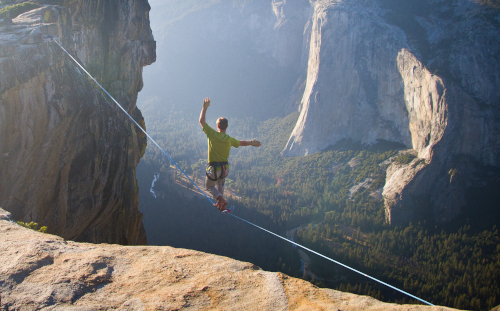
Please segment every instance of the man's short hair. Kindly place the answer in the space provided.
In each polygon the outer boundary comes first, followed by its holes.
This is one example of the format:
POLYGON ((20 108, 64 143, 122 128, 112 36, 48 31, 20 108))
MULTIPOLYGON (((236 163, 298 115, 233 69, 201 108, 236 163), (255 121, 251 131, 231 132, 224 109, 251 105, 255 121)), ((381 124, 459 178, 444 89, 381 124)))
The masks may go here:
POLYGON ((226 118, 222 117, 220 117, 219 119, 218 117, 217 124, 218 128, 222 130, 226 130, 228 126, 228 120, 226 118))

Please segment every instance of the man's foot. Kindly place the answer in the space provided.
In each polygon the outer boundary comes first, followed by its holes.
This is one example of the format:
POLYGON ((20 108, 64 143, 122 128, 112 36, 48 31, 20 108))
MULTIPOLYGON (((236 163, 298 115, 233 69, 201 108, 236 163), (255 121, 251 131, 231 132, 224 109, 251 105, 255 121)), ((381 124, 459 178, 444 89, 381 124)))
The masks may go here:
POLYGON ((217 203, 214 204, 214 206, 218 208, 221 212, 225 210, 228 203, 227 202, 222 196, 220 196, 216 199, 218 199, 217 203))
POLYGON ((226 209, 226 207, 228 203, 224 200, 224 203, 223 201, 220 207, 218 207, 221 212, 225 211, 226 209))
POLYGON ((228 208, 226 207, 227 208, 223 211, 222 212, 223 214, 227 214, 232 212, 235 208, 235 206, 232 206, 228 208))

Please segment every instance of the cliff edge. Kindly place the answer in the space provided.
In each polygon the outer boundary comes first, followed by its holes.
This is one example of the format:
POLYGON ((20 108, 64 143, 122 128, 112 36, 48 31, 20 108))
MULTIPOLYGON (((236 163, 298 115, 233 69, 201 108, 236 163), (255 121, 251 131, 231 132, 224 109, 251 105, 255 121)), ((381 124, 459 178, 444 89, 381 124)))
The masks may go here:
POLYGON ((22 227, 11 221, 9 213, 0 208, 0 310, 42 309, 59 310, 100 310, 105 309, 130 310, 331 310, 454 310, 449 308, 414 305, 400 305, 384 303, 369 297, 318 288, 303 280, 292 278, 280 273, 265 272, 252 264, 190 250, 176 249, 171 247, 99 245, 67 241, 57 236, 41 233, 22 227))
POLYGON ((149 24, 149 5, 147 0, 83 1, 60 1, 61 5, 50 5, 38 0, 39 7, 14 18, 12 24, 0 23, 0 105, 0 205, 11 212, 16 220, 37 222, 48 227, 48 232, 73 240, 99 243, 146 244, 146 237, 138 207, 138 190, 135 174, 136 167, 145 149, 146 139, 135 127, 60 49, 50 38, 55 37, 118 101, 140 124, 145 125, 142 116, 136 106, 137 94, 142 88, 142 67, 155 61, 155 44, 149 24))

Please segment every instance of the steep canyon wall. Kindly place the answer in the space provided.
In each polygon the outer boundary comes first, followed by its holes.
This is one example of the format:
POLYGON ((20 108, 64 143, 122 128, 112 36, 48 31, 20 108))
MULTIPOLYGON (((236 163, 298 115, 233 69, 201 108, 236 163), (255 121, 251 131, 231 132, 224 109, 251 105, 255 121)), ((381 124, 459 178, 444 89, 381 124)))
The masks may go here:
POLYGON ((63 6, 41 4, 40 8, 23 14, 14 19, 14 25, 2 26, 0 48, 0 162, 0 206, 10 211, 16 220, 37 222, 48 227, 48 231, 68 239, 98 243, 145 244, 146 240, 141 214, 138 210, 138 189, 135 177, 135 169, 145 148, 146 140, 135 127, 62 51, 49 37, 55 37, 110 92, 139 123, 144 124, 140 111, 136 107, 137 93, 142 89, 142 67, 155 61, 155 44, 149 24, 149 5, 146 0, 124 1, 100 1, 85 0, 68 2, 63 6))

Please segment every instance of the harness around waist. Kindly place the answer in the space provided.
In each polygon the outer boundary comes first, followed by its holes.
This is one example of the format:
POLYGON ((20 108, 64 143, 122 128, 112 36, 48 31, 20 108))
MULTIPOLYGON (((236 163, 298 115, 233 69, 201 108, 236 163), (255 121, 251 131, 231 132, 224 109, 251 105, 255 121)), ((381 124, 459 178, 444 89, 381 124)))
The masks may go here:
POLYGON ((218 176, 217 171, 222 170, 221 175, 220 175, 223 180, 227 174, 229 164, 226 160, 226 162, 210 162, 207 164, 206 175, 209 180, 213 181, 217 181, 218 179, 217 174, 218 176), (215 178, 211 178, 212 173, 215 178))

